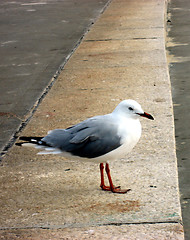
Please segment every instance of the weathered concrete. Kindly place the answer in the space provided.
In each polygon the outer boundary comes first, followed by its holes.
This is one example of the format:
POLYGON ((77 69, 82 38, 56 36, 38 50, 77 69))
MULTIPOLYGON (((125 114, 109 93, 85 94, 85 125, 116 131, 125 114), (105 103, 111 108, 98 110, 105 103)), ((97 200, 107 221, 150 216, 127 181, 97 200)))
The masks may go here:
POLYGON ((178 224, 171 224, 167 223, 163 224, 148 224, 112 226, 106 226, 78 228, 51 229, 17 229, 7 230, 1 231, 1 239, 11 240, 14 239, 26 240, 27 239, 44 240, 55 239, 66 240, 91 239, 96 240, 100 239, 125 240, 154 240, 152 239, 159 240, 173 240, 175 239, 180 240, 184 238, 182 238, 183 232, 183 228, 178 224))
MULTIPOLYGON (((33 118, 27 126, 22 135, 44 135, 50 129, 67 127, 79 121, 96 114, 102 114, 112 111, 121 100, 131 98, 138 100, 146 111, 154 115, 155 121, 142 120, 143 130, 142 137, 138 145, 127 158, 111 163, 112 174, 115 183, 133 190, 124 195, 119 195, 101 191, 99 187, 99 172, 98 165, 87 163, 69 161, 57 156, 36 156, 36 149, 13 147, 4 160, 0 170, 2 197, 0 221, 1 228, 18 228, 12 232, 12 236, 17 232, 23 236, 29 232, 22 228, 44 228, 63 229, 50 231, 35 229, 31 231, 32 239, 39 239, 39 234, 57 234, 57 238, 62 237, 73 239, 91 238, 96 239, 143 239, 146 235, 146 239, 183 239, 183 230, 181 226, 181 215, 178 188, 178 179, 176 162, 174 132, 172 104, 170 84, 165 53, 164 24, 165 2, 160 0, 134 1, 113 0, 108 8, 87 35, 67 64, 51 90, 39 107, 33 118)), ((2 230, 2 236, 11 234, 11 232, 2 230)))

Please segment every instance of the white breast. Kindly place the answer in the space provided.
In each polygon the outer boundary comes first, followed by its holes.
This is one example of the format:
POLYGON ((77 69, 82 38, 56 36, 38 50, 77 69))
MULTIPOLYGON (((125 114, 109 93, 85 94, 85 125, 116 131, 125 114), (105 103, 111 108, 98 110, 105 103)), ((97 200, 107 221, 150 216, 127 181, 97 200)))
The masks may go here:
POLYGON ((116 149, 100 157, 93 159, 91 159, 91 161, 98 162, 107 162, 113 160, 121 159, 121 158, 126 156, 126 154, 132 150, 139 140, 141 136, 141 125, 139 119, 133 120, 135 119, 130 120, 130 119, 126 121, 126 117, 122 120, 122 122, 120 118, 120 123, 118 131, 119 136, 123 136, 121 137, 121 141, 122 145, 116 149))

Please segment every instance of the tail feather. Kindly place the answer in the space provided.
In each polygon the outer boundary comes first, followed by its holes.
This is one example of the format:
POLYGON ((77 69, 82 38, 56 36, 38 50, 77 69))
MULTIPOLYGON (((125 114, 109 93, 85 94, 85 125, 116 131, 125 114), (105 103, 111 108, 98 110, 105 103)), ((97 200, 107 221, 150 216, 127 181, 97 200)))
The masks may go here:
POLYGON ((37 149, 43 150, 45 150, 38 153, 39 155, 44 154, 60 154, 63 152, 60 149, 53 147, 49 145, 41 139, 43 139, 43 137, 29 137, 23 136, 18 139, 22 141, 15 144, 18 146, 20 146, 33 147, 37 149))

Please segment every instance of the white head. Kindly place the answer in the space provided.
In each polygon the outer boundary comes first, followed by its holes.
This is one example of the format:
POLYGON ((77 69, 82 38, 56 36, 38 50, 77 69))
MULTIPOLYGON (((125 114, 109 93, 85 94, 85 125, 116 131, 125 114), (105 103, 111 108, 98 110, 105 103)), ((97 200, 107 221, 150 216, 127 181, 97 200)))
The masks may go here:
POLYGON ((114 113, 126 116, 131 118, 138 119, 140 116, 145 117, 149 119, 154 120, 154 118, 149 114, 145 112, 144 112, 139 103, 138 104, 135 100, 127 99, 129 100, 125 100, 121 102, 120 102, 113 112, 114 113))

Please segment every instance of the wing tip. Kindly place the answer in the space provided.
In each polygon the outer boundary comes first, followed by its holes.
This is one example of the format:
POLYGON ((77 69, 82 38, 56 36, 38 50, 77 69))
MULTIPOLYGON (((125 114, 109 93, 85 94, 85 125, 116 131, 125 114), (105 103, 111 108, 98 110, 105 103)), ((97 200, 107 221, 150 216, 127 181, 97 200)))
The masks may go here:
POLYGON ((19 136, 19 141, 22 141, 20 142, 15 143, 16 146, 34 146, 39 145, 39 143, 43 137, 33 137, 21 136, 20 138, 19 136))

